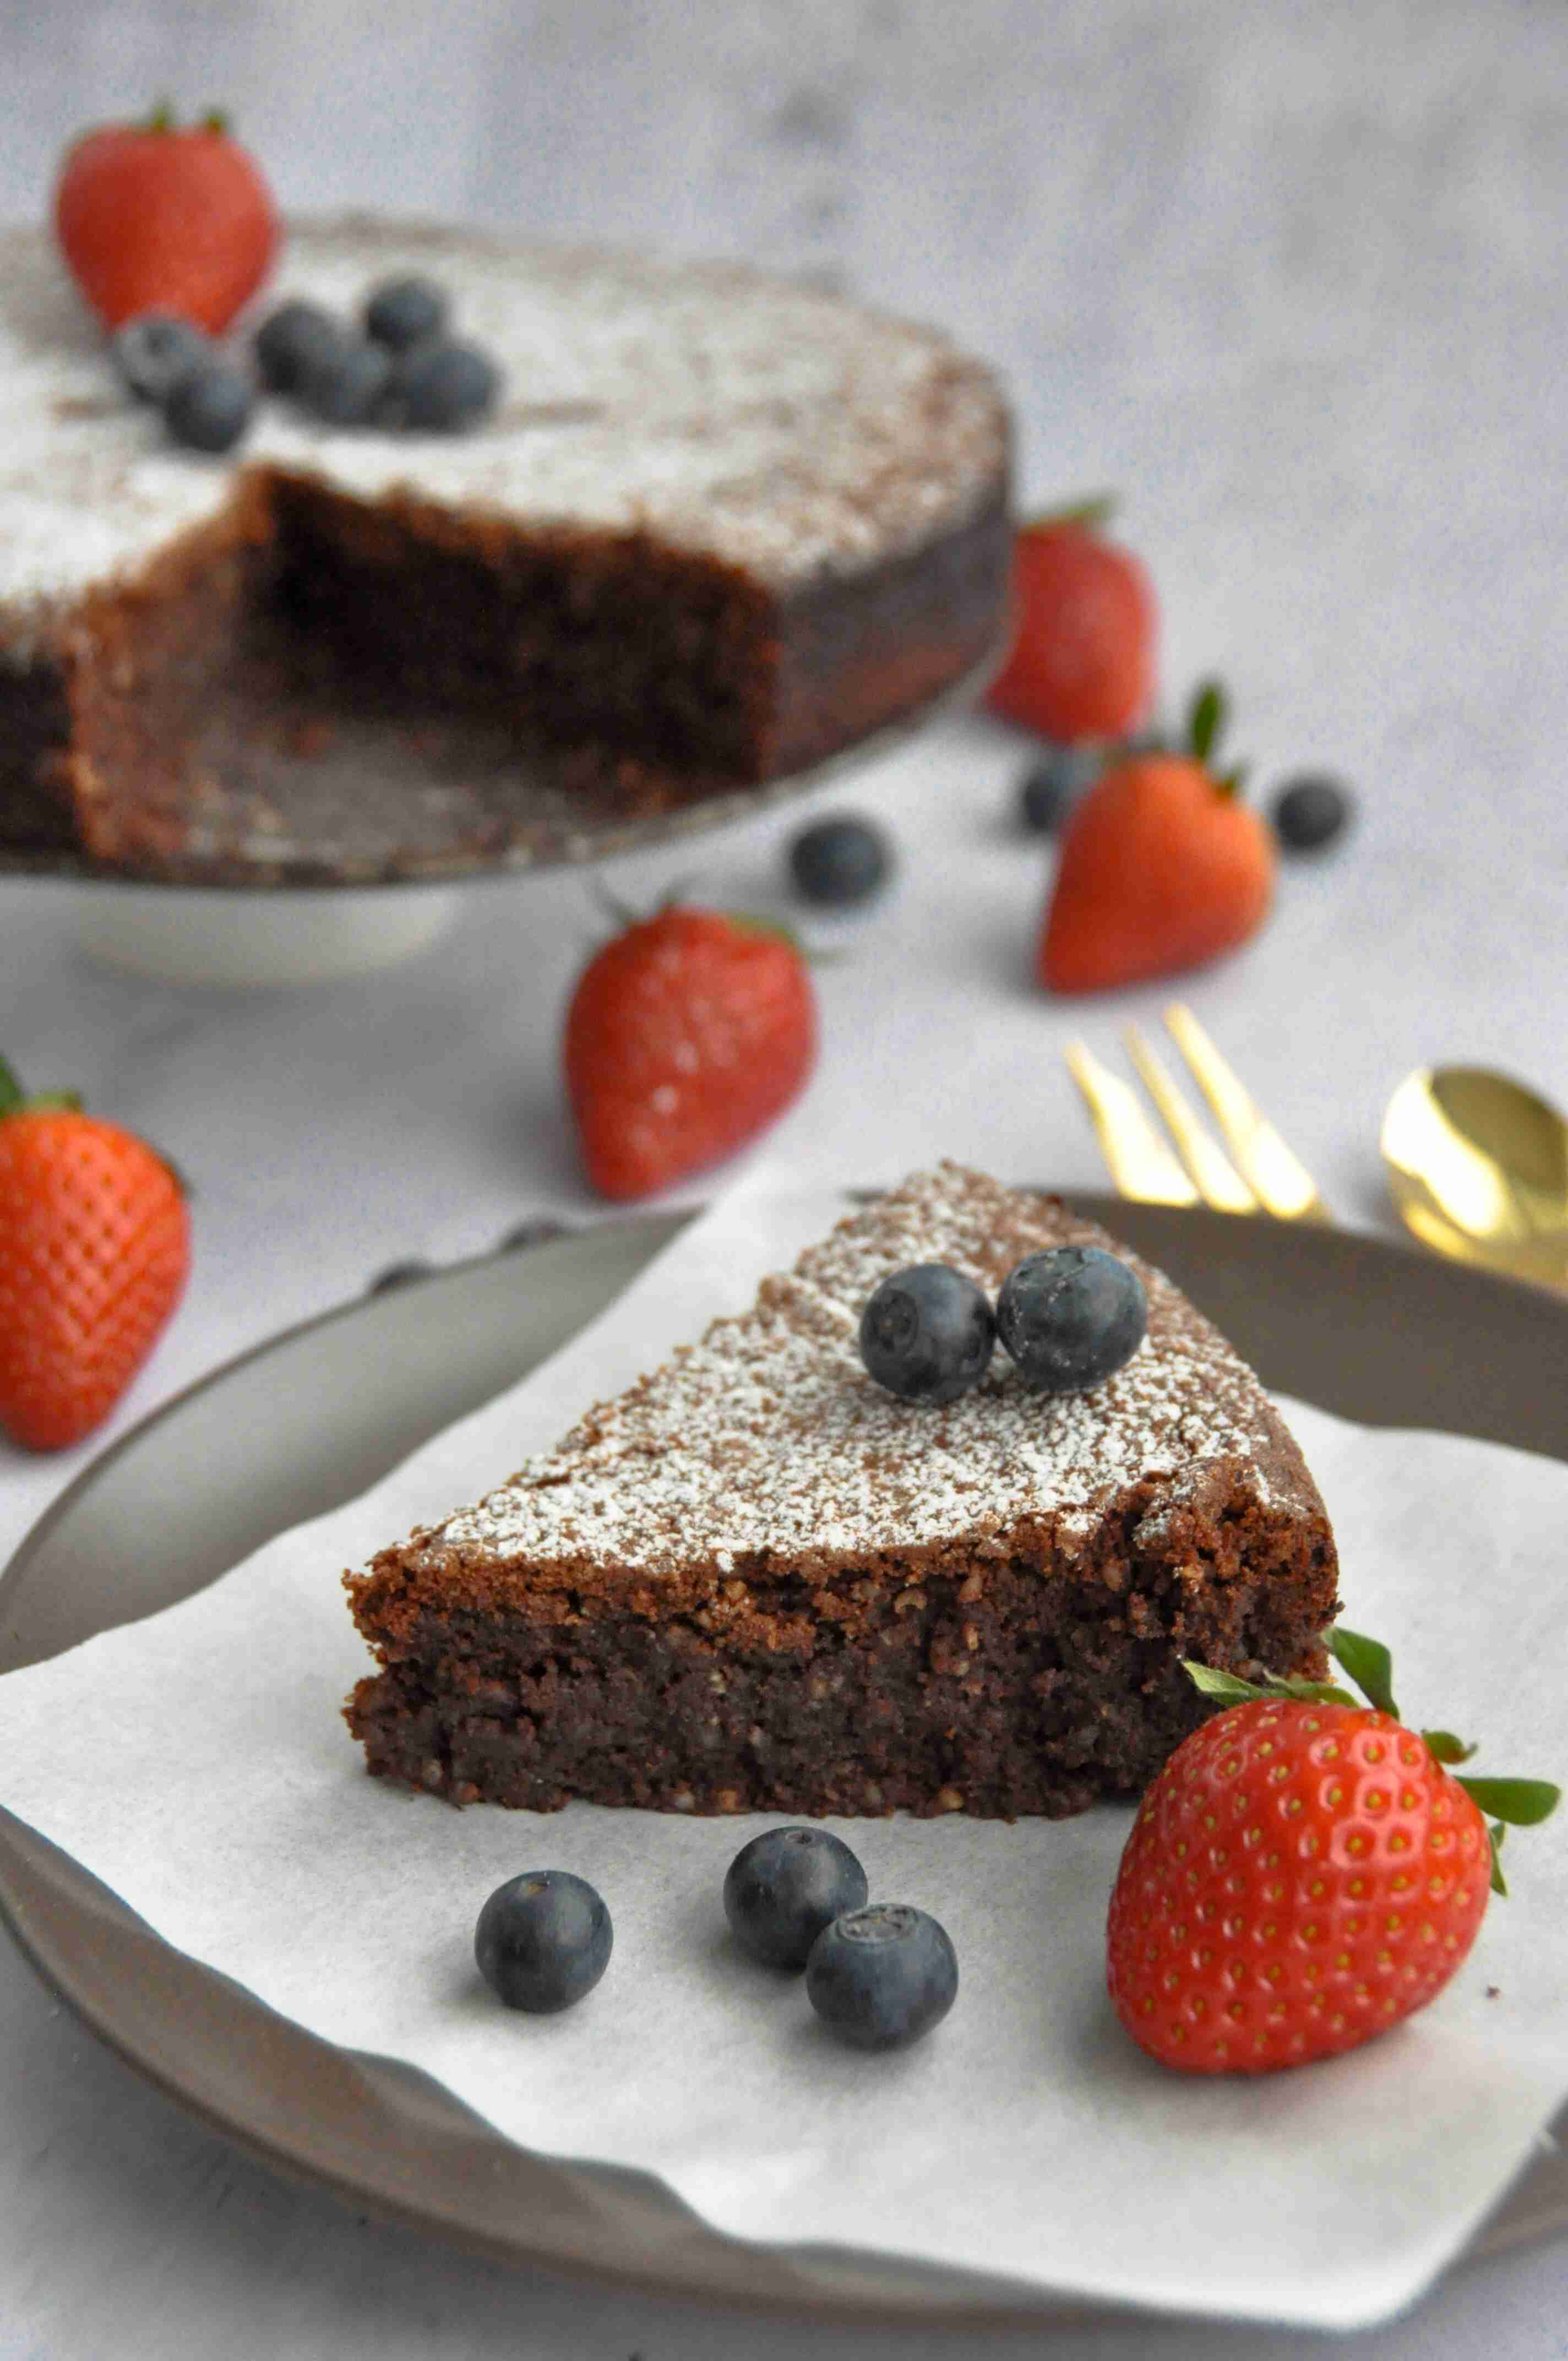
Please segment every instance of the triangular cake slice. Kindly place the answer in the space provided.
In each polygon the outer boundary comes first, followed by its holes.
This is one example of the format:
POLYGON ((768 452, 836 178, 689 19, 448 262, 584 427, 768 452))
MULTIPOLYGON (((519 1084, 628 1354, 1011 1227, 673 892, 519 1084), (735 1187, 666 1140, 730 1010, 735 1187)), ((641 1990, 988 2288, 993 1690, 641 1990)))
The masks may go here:
POLYGON ((1207 1709, 1179 1664, 1189 1655, 1244 1675, 1321 1673, 1320 1636, 1336 1608, 1336 1555, 1324 1508, 1299 1450, 1251 1371, 1168 1279, 1058 1202, 948 1165, 904 1181, 763 1283, 751 1310, 721 1320, 484 1499, 345 1576, 356 1619, 383 1668, 359 1685, 345 1711, 375 1772, 447 1796, 550 1810, 571 1800, 699 1812, 1068 1814, 1103 1792, 1138 1789, 1207 1709), (981 1388, 942 1408, 898 1401, 865 1374, 856 1346, 860 1311, 881 1277, 920 1260, 950 1262, 992 1291, 1025 1255, 1065 1242, 1104 1246, 1136 1267, 1149 1294, 1148 1337, 1117 1376, 1088 1394, 1047 1398, 1025 1386, 1000 1349, 981 1388))

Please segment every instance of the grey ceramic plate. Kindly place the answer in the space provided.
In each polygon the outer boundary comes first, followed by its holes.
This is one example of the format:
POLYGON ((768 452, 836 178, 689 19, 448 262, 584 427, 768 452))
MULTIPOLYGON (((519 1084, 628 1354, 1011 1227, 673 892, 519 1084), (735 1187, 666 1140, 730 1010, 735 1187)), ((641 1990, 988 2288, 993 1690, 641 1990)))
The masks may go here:
MULTIPOLYGON (((42 1975, 111 2048, 203 2118, 269 2161, 368 2206, 494 2255, 652 2290, 809 2316, 995 2325, 1085 2320, 1083 2310, 1045 2306, 1014 2287, 891 2267, 875 2256, 752 2247, 716 2235, 651 2177, 554 2160, 509 2145, 438 2085, 395 2061, 329 2047, 168 1944, 76 1862, 0 1811, 0 1912, 42 1975)), ((75 1482, 28 1536, 0 1581, 0 1674, 190 1595, 278 1531, 357 1494, 430 1434, 520 1378, 614 1296, 680 1225, 671 1217, 619 1224, 448 1272, 312 1322, 219 1371, 132 1432, 75 1482)), ((1369 1424, 1430 1425, 1568 1456, 1560 1391, 1546 1378, 1568 1356, 1568 1302, 1367 1238, 1080 1196, 1074 1200, 1171 1272, 1274 1387, 1369 1424)), ((1568 2168, 1543 2156, 1524 2174, 1475 2243, 1476 2253, 1568 2229, 1568 2168)))

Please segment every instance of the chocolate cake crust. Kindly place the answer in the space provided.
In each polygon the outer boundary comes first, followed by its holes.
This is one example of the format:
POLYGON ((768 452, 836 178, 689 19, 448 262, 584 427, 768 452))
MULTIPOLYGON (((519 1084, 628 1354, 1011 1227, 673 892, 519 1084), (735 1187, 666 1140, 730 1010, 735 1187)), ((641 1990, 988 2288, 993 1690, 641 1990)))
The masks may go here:
POLYGON ((1326 1514, 1297 1446, 1250 1371, 1168 1279, 1059 1204, 947 1165, 906 1181, 763 1284, 751 1311, 721 1322, 484 1499, 345 1576, 355 1618, 380 1662, 345 1708, 373 1771, 448 1796, 549 1809, 573 1799, 707 1812, 1065 1814, 1103 1792, 1139 1788, 1208 1709, 1179 1666, 1184 1655, 1245 1675, 1321 1672, 1338 1567, 1326 1514), (1024 1255, 1063 1242, 1105 1246, 1135 1264, 1149 1293, 1149 1336, 1122 1372, 1089 1395, 1047 1398, 1029 1389, 1000 1355, 977 1391, 941 1408, 896 1402, 865 1375, 855 1345, 860 1309, 881 1276, 916 1260, 948 1260, 992 1290, 1024 1255))

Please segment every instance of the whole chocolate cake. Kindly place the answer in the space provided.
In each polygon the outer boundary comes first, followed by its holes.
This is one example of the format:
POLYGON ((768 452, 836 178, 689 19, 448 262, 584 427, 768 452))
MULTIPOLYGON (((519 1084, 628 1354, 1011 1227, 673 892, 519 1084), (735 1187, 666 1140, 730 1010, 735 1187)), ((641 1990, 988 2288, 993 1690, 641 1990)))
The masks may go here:
POLYGON ((1170 1282, 1058 1203, 948 1165, 906 1180, 762 1285, 755 1302, 582 1422, 498 1490, 345 1576, 356 1621, 380 1663, 345 1708, 373 1771, 452 1798, 552 1809, 572 1800, 700 1812, 1069 1814, 1103 1792, 1138 1789, 1209 1709, 1180 1667, 1185 1656, 1245 1675, 1322 1673, 1320 1636, 1336 1609, 1337 1557, 1324 1509, 1299 1451, 1254 1375, 1170 1282), (939 1407, 897 1401, 867 1376, 856 1344, 861 1308, 882 1277, 914 1263, 945 1261, 993 1291, 1024 1257, 1058 1244, 1095 1244, 1124 1256, 1148 1290, 1148 1335, 1120 1372, 1089 1393, 1047 1397, 998 1356, 978 1389, 939 1407))
POLYGON ((659 811, 803 770, 920 708, 995 650, 1004 613, 1010 543, 1007 413, 991 375, 938 334, 740 266, 518 247, 455 230, 352 220, 292 225, 268 304, 304 296, 353 318, 375 282, 410 269, 441 280, 462 331, 499 361, 505 389, 492 415, 462 434, 333 428, 269 400, 247 440, 225 459, 177 449, 117 382, 104 343, 43 230, 0 231, 0 846, 63 849, 147 875, 271 879, 423 873, 455 850, 450 811, 422 856, 417 815, 445 794, 485 853, 527 857, 540 806, 514 796, 519 765, 606 810, 659 811), (396 856, 356 835, 352 804, 366 775, 405 789, 415 839, 396 856))

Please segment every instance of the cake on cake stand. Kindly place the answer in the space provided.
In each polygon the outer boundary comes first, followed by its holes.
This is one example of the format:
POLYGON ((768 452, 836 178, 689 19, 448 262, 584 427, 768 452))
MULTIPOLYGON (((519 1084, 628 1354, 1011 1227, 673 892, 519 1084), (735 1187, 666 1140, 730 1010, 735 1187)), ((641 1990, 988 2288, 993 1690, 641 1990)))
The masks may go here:
POLYGON ((496 359, 504 389, 491 413, 463 434, 328 425, 281 396, 263 401, 240 447, 220 457, 178 449, 115 380, 100 335, 41 229, 0 234, 0 869, 71 889, 81 939, 96 958, 184 982, 268 982, 351 973, 406 957, 434 939, 474 879, 595 861, 751 814, 903 738, 973 693, 999 654, 1011 559, 1008 409, 991 371, 939 332, 743 265, 529 247, 448 225, 356 219, 292 223, 269 303, 302 300, 351 322, 373 284, 409 272, 439 281, 459 330, 496 359))
POLYGON ((330 982, 398 964, 431 947, 457 917, 467 895, 488 880, 591 864, 623 853, 680 843, 811 794, 969 708, 981 696, 1003 653, 1002 634, 983 659, 934 697, 808 770, 754 785, 721 786, 704 798, 662 813, 628 814, 609 793, 579 790, 511 762, 503 771, 435 779, 405 764, 378 765, 366 744, 293 764, 291 833, 272 829, 252 838, 255 873, 214 858, 215 880, 150 881, 73 853, 0 848, 0 879, 28 877, 62 896, 82 950, 109 968, 184 985, 248 986, 330 982))

